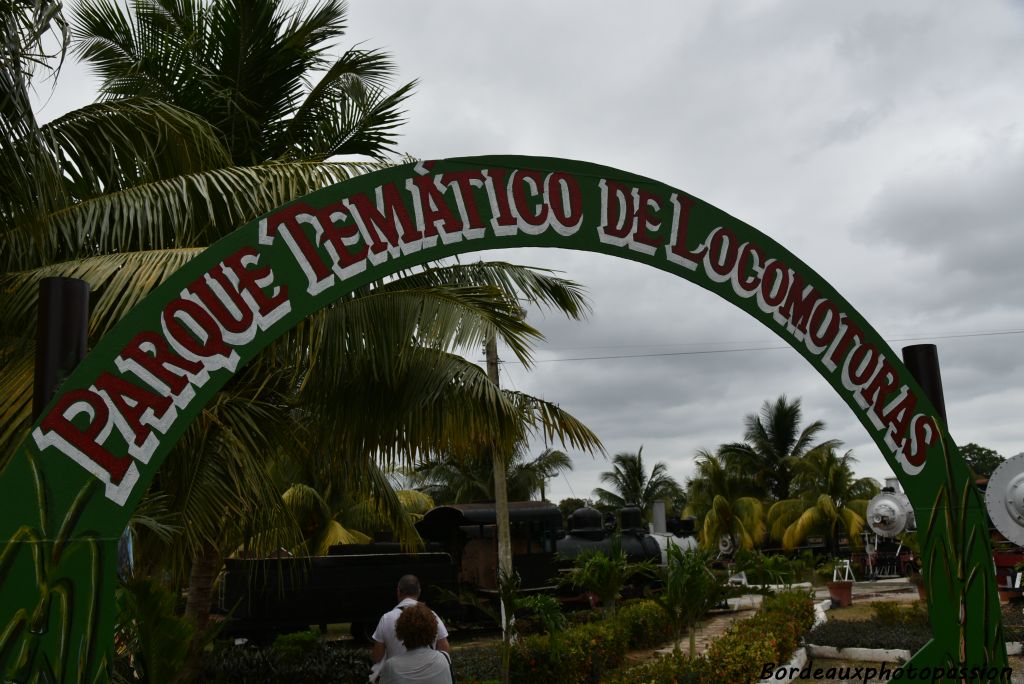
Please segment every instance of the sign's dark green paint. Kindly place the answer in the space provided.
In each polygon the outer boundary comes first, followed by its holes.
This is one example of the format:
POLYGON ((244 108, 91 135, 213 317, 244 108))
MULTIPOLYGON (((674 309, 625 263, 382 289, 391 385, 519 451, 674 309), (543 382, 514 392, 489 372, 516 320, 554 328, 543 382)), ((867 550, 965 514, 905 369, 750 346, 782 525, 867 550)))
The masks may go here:
POLYGON ((492 248, 555 247, 601 253, 639 261, 695 283, 747 312, 801 353, 851 407, 899 477, 920 522, 934 639, 913 659, 913 665, 946 668, 1003 666, 1006 662, 985 512, 965 465, 941 420, 894 352, 830 284, 769 237, 707 203, 650 179, 593 164, 549 158, 477 157, 401 166, 324 188, 244 226, 206 250, 159 287, 105 337, 69 379, 0 478, 5 546, 0 559, 0 669, 8 680, 103 681, 112 649, 116 541, 173 442, 238 367, 305 317, 356 288, 404 269, 458 254, 492 248))

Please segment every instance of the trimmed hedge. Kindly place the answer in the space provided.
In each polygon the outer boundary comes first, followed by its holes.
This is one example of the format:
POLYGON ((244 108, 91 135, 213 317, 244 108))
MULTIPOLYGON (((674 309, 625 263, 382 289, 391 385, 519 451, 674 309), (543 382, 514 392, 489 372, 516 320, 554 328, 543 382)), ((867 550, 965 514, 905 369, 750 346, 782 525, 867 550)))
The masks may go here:
POLYGON ((602 681, 602 675, 620 665, 627 650, 628 638, 620 623, 607 621, 583 624, 566 630, 556 635, 533 635, 522 638, 513 646, 510 662, 510 677, 512 681, 519 682, 571 684, 588 684, 602 681))
POLYGON ((723 681, 732 684, 744 684, 758 681, 764 664, 769 663, 788 662, 799 643, 799 638, 813 625, 813 602, 808 593, 784 593, 765 601, 760 612, 750 618, 736 622, 724 634, 714 641, 704 655, 691 660, 681 653, 663 656, 653 661, 622 670, 602 680, 608 684, 716 684, 723 681))
POLYGON ((839 648, 858 647, 866 648, 907 649, 913 653, 921 649, 933 636, 930 627, 919 624, 884 624, 876 620, 859 620, 855 621, 831 620, 813 629, 806 639, 808 643, 839 648))
POLYGON ((456 684, 483 684, 487 682, 500 682, 501 676, 501 663, 500 644, 489 643, 485 644, 475 644, 464 646, 454 646, 452 652, 453 667, 456 684))
POLYGON ((371 666, 369 651, 344 648, 318 640, 308 643, 293 640, 270 648, 260 649, 249 645, 243 646, 223 645, 204 657, 202 681, 220 684, 325 684, 343 681, 362 682, 368 679, 371 666))
POLYGON ((555 635, 528 635, 521 638, 513 648, 510 666, 512 681, 529 681, 535 684, 547 682, 572 684, 603 681, 609 672, 620 665, 629 650, 647 648, 663 644, 671 639, 672 630, 665 613, 653 600, 636 600, 628 602, 621 607, 612 621, 605 619, 590 621, 598 612, 576 617, 572 626, 555 635))
POLYGON ((651 600, 640 600, 628 603, 619 609, 616 618, 622 628, 626 632, 627 646, 629 650, 648 648, 661 645, 672 639, 673 633, 665 611, 655 602, 651 600))
POLYGON ((708 672, 708 661, 701 656, 691 660, 685 653, 672 653, 633 667, 625 668, 612 674, 604 680, 602 684, 704 684, 715 681, 708 672))

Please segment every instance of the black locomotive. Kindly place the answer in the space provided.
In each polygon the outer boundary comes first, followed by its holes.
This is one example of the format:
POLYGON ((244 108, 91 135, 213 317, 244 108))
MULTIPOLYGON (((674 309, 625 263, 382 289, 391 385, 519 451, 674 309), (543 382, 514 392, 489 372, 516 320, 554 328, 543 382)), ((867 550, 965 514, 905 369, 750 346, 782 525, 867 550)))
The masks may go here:
MULTIPOLYGON (((421 552, 409 553, 393 543, 331 546, 328 556, 289 558, 228 560, 218 593, 217 609, 226 615, 225 634, 258 638, 319 625, 351 622, 354 636, 363 637, 371 633, 380 615, 394 603, 397 579, 406 573, 417 574, 424 589, 423 600, 437 608, 443 595, 469 588, 482 597, 497 598, 497 563, 496 516, 493 503, 437 506, 415 525, 426 546, 421 552)), ((692 537, 678 527, 674 533, 648 534, 639 509, 622 509, 618 526, 606 525, 601 513, 591 508, 579 509, 571 515, 567 533, 558 507, 548 502, 515 502, 508 504, 514 568, 519 575, 523 592, 556 592, 559 574, 581 553, 596 549, 608 552, 613 546, 612 536, 631 562, 663 562, 667 544, 696 545, 692 537)))

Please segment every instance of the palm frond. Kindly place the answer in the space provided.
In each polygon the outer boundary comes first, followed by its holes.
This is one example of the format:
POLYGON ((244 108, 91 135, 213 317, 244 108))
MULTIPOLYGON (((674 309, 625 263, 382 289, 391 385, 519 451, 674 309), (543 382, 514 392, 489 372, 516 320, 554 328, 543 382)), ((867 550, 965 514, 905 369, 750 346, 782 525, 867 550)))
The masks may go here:
POLYGON ((183 248, 111 254, 57 263, 30 270, 11 272, 0 275, 0 290, 8 295, 0 301, 0 335, 15 337, 35 329, 40 279, 52 277, 63 277, 81 279, 88 283, 91 291, 90 338, 95 341, 101 337, 149 293, 203 250, 199 248, 183 248))
POLYGON ((74 204, 42 218, 41 223, 48 227, 44 234, 24 224, 0 234, 0 270, 26 270, 47 263, 121 251, 177 248, 210 244, 240 225, 294 198, 348 178, 366 169, 366 165, 345 162, 317 163, 290 162, 252 167, 233 167, 211 170, 143 184, 74 204))
POLYGON ((66 114, 43 127, 42 132, 52 156, 59 160, 72 196, 80 200, 123 189, 141 183, 224 167, 231 164, 230 156, 209 123, 193 114, 172 105, 151 99, 128 98, 89 105, 66 114))

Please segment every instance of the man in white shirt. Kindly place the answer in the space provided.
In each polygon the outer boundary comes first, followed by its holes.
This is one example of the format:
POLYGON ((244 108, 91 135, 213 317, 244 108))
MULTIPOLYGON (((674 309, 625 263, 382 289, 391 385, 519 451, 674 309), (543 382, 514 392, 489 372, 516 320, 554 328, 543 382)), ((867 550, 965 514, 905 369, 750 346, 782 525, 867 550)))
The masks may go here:
MULTIPOLYGON (((395 623, 405 607, 417 604, 421 591, 420 583, 416 575, 405 575, 399 580, 396 592, 398 603, 394 608, 382 616, 372 636, 374 642, 372 657, 374 662, 373 671, 374 677, 378 673, 382 664, 387 658, 405 653, 407 649, 397 637, 395 631, 395 623)), ((437 620, 437 638, 433 645, 433 649, 450 653, 450 647, 447 639, 448 633, 444 623, 435 613, 437 620)))

